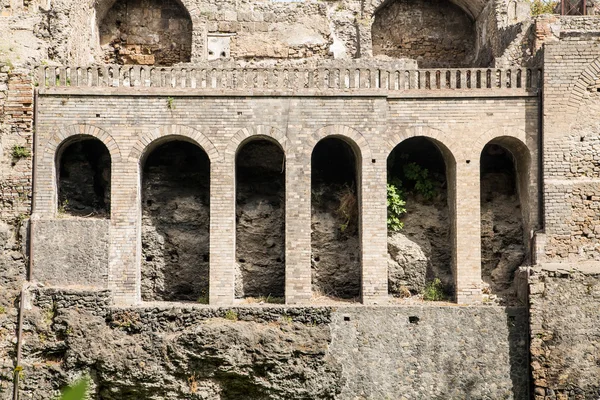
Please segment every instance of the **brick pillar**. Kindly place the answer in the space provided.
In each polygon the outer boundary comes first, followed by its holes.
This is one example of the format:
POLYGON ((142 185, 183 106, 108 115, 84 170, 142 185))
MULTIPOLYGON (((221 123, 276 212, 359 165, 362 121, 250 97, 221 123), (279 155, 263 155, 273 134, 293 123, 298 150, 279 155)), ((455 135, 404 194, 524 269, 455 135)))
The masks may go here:
POLYGON ((235 171, 233 163, 236 155, 225 155, 231 161, 221 162, 212 162, 211 167, 210 196, 211 196, 210 209, 210 267, 209 290, 209 301, 210 305, 226 306, 231 305, 234 299, 234 268, 236 248, 235 243, 235 171))
MULTIPOLYGON (((468 163, 464 160, 458 160, 455 168, 454 179, 449 179, 451 183, 455 181, 454 190, 449 190, 449 195, 451 202, 451 210, 455 216, 453 225, 454 247, 454 272, 456 295, 456 301, 460 304, 469 304, 482 302, 481 285, 481 244, 480 221, 480 193, 479 160, 472 160, 468 163)), ((449 173, 449 178, 453 175, 449 173)))
POLYGON ((362 300, 364 304, 381 304, 387 301, 388 295, 387 254, 387 194, 386 189, 387 175, 385 158, 373 161, 375 159, 363 159, 362 163, 361 186, 361 201, 360 205, 361 215, 362 284, 362 300))
POLYGON ((133 304, 141 301, 140 287, 141 283, 141 218, 140 179, 138 162, 129 160, 113 160, 111 179, 111 209, 110 232, 109 265, 109 287, 113 290, 116 304, 133 304))
POLYGON ((285 289, 286 304, 305 304, 309 302, 312 296, 311 281, 311 187, 310 166, 304 166, 293 157, 288 157, 286 163, 286 233, 285 250, 286 254, 285 289))

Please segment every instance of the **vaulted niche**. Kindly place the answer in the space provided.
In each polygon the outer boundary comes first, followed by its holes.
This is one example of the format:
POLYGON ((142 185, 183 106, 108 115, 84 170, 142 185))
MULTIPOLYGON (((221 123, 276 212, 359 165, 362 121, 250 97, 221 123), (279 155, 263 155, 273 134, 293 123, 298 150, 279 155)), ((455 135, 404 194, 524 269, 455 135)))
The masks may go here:
POLYGON ((152 150, 143 163, 142 192, 142 241, 141 290, 143 301, 191 301, 204 303, 208 301, 209 273, 209 236, 210 164, 207 154, 197 145, 183 141, 171 141, 160 145, 152 150))
POLYGON ((98 139, 87 136, 82 136, 62 146, 58 153, 58 213, 62 214, 92 217, 90 216, 109 218, 110 212, 111 157, 105 145, 98 139))
POLYGON ((445 156, 436 143, 426 137, 415 137, 406 140, 397 145, 388 158, 388 197, 395 196, 406 204, 398 203, 406 210, 394 215, 388 206, 388 289, 391 296, 404 297, 424 293, 426 287, 433 288, 438 297, 433 300, 452 297, 454 284, 452 269, 452 247, 450 206, 448 193, 449 179, 446 166, 445 156), (395 224, 389 221, 392 217, 398 218, 395 224))
POLYGON ((327 138, 320 141, 315 147, 312 154, 312 172, 311 195, 312 218, 311 223, 311 242, 312 290, 315 297, 325 296, 335 298, 358 300, 361 292, 361 251, 359 230, 358 159, 352 147, 341 138, 327 138))
POLYGON ((277 143, 266 139, 252 139, 241 146, 236 157, 236 262, 235 294, 236 298, 250 298, 270 302, 283 301, 285 285, 285 159, 283 151, 277 143))
POLYGON ((447 0, 392 0, 387 2, 375 13, 372 32, 373 55, 383 55, 395 58, 407 58, 417 60, 420 68, 460 67, 472 66, 475 58, 476 38, 475 22, 459 7, 447 0))
POLYGON ((104 57, 105 63, 118 64, 151 65, 169 66, 178 63, 189 62, 191 58, 192 40, 192 22, 189 14, 181 3, 174 0, 117 0, 109 10, 99 24, 100 42, 104 57))
POLYGON ((528 158, 525 151, 519 151, 525 145, 510 146, 518 143, 503 143, 491 142, 485 146, 482 152, 480 165, 481 191, 481 240, 482 278, 485 284, 484 294, 492 294, 497 296, 504 302, 509 303, 514 301, 516 289, 513 284, 515 271, 526 261, 528 252, 527 245, 525 239, 524 216, 528 214, 527 200, 528 170, 528 158))

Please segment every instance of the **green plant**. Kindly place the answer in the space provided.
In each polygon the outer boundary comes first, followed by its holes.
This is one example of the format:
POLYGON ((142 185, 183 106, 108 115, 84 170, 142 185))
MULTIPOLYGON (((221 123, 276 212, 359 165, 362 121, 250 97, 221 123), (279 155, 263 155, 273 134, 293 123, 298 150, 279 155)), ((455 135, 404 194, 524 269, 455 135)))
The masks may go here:
POLYGON ((5 314, 6 312, 6 308, 4 306, 0 306, 0 315, 5 314))
POLYGON ((387 226, 389 231, 396 232, 403 228, 403 223, 400 219, 402 215, 407 212, 405 207, 406 203, 403 197, 403 193, 401 189, 397 185, 387 183, 387 226))
POLYGON ((436 194, 434 185, 433 181, 429 177, 429 173, 428 169, 424 168, 417 164, 413 162, 405 165, 403 169, 404 175, 407 179, 414 182, 414 190, 428 200, 432 199, 436 194))
POLYGON ((72 385, 63 390, 61 396, 56 400, 83 400, 87 398, 87 394, 89 385, 89 377, 84 377, 72 385))
POLYGON ((532 15, 535 16, 545 14, 554 14, 555 9, 558 4, 558 1, 540 0, 530 0, 530 7, 532 15))
POLYGON ((231 310, 227 310, 227 311, 224 318, 231 321, 237 321, 238 319, 238 315, 235 311, 231 310))
POLYGON ((430 301, 440 301, 445 300, 446 296, 443 285, 440 279, 436 278, 432 281, 428 282, 425 288, 423 295, 423 300, 430 301))
POLYGON ((14 145, 12 149, 12 157, 17 160, 24 158, 30 157, 31 153, 29 149, 27 147, 19 145, 14 145))
POLYGON ((174 99, 172 97, 168 97, 167 100, 167 108, 170 110, 174 110, 176 108, 174 103, 174 99))
POLYGON ((208 296, 205 295, 198 297, 197 302, 200 304, 209 304, 209 301, 208 296))
POLYGON ((69 202, 68 199, 65 199, 59 204, 58 211, 59 214, 63 214, 67 211, 69 206, 69 202))

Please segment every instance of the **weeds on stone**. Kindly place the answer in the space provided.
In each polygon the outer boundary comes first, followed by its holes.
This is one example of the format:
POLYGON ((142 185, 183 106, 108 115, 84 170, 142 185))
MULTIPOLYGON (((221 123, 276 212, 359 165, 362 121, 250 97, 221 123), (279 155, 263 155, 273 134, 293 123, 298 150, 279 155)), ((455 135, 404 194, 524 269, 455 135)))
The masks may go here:
POLYGON ((442 282, 439 278, 436 278, 432 281, 428 282, 424 290, 423 295, 423 300, 430 301, 442 301, 446 299, 446 296, 442 282))
POLYGON ((0 315, 2 315, 6 313, 6 308, 4 306, 0 306, 0 315))
POLYGON ((231 310, 227 310, 224 318, 231 321, 238 321, 238 315, 235 311, 231 310))
POLYGON ((12 155, 13 159, 18 160, 25 158, 27 158, 31 156, 31 152, 30 151, 27 147, 19 145, 14 145, 12 149, 12 155))
POLYGON ((172 97, 168 97, 167 100, 167 108, 170 110, 174 110, 176 108, 174 103, 174 99, 172 97))

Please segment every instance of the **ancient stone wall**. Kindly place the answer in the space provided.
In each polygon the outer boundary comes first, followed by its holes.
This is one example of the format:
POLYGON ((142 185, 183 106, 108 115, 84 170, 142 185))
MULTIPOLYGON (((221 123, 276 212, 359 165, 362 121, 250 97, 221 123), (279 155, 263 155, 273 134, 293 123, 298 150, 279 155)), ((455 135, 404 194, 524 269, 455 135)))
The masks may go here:
POLYGON ((396 0, 385 5, 375 13, 372 29, 373 55, 384 55, 396 58, 407 58, 416 59, 421 68, 474 66, 475 58, 474 52, 476 39, 474 23, 464 11, 457 6, 446 0, 425 1, 415 0, 396 0))
POLYGON ((192 46, 192 21, 187 11, 175 0, 168 1, 152 0, 117 0, 101 21, 99 25, 100 37, 100 44, 105 55, 104 62, 114 64, 157 65, 169 65, 190 61, 192 46))
POLYGON ((534 269, 530 280, 531 358, 535 400, 576 399, 592 399, 600 396, 600 386, 597 378, 600 374, 600 356, 597 350, 600 343, 598 312, 600 305, 600 272, 585 268, 581 270, 567 268, 534 269))
MULTIPOLYGON (((35 289, 31 292, 25 317, 26 325, 23 367, 26 378, 22 383, 22 395, 49 400, 64 385, 85 372, 92 376, 92 391, 104 399, 188 399, 201 397, 207 399, 347 399, 367 395, 373 399, 386 399, 402 392, 406 398, 461 397, 527 399, 527 320, 524 308, 479 307, 461 308, 437 306, 427 307, 337 307, 313 307, 307 308, 263 307, 214 308, 198 306, 123 308, 110 308, 111 294, 105 291, 87 292, 35 289), (120 351, 114 352, 114 343, 120 343, 120 351), (364 368, 376 364, 378 368, 364 368)), ((3 371, 2 378, 9 378, 10 371, 3 371)))
MULTIPOLYGON (((332 59, 373 58, 373 42, 378 55, 381 39, 372 40, 372 22, 382 32, 387 32, 398 41, 405 31, 419 30, 417 26, 409 27, 416 19, 410 18, 408 26, 400 27, 392 17, 387 25, 377 22, 382 18, 374 17, 382 2, 378 0, 363 2, 353 0, 335 3, 325 1, 309 2, 252 2, 187 0, 155 3, 146 0, 108 1, 42 0, 21 5, 15 2, 4 8, 0 32, 12 45, 0 49, 0 60, 6 59, 17 65, 31 65, 42 62, 56 64, 126 63, 164 65, 211 60, 248 65, 297 64, 321 62, 332 59)), ((422 57, 426 53, 455 54, 440 65, 457 66, 487 66, 500 56, 514 35, 504 35, 503 30, 516 31, 509 27, 523 22, 521 1, 510 7, 503 1, 475 2, 467 7, 460 0, 453 3, 445 0, 439 5, 424 14, 427 35, 417 34, 425 40, 411 41, 412 56, 422 57), (438 9, 443 6, 461 18, 441 18, 438 9), (425 38, 440 36, 444 37, 439 41, 425 38), (438 17, 428 18, 432 13, 438 17)), ((428 7, 426 1, 410 2, 412 14, 428 7)), ((405 3, 392 2, 380 10, 400 7, 405 3)), ((407 54, 385 51, 394 57, 407 54)), ((521 59, 505 58, 516 65, 521 59)))

